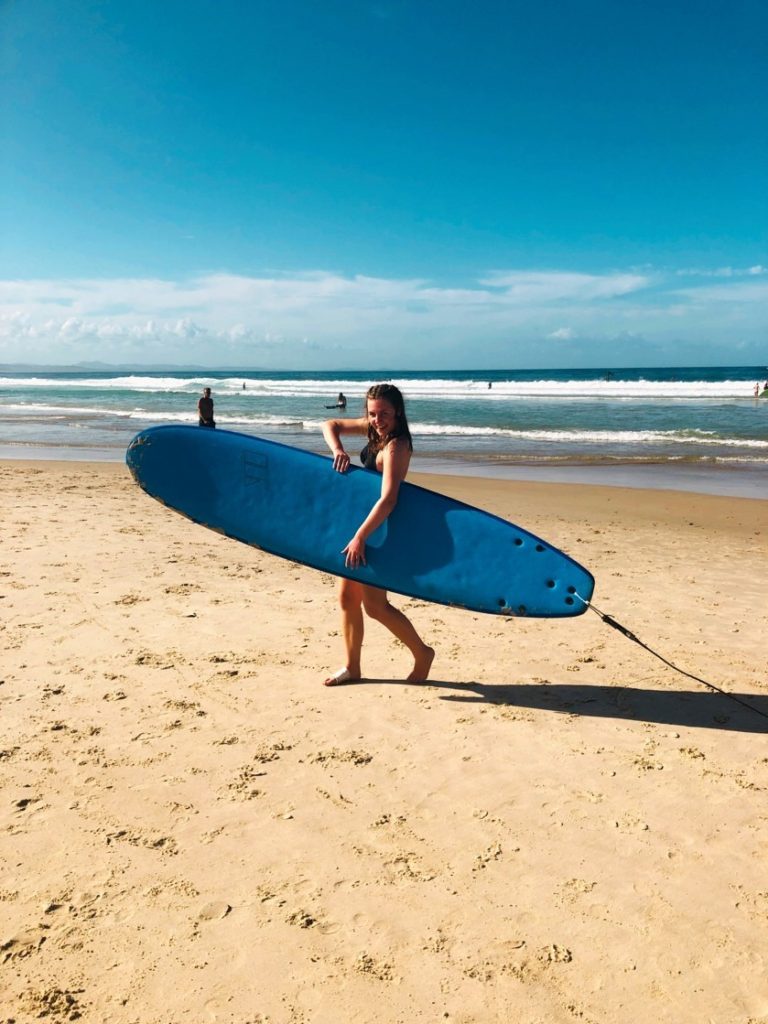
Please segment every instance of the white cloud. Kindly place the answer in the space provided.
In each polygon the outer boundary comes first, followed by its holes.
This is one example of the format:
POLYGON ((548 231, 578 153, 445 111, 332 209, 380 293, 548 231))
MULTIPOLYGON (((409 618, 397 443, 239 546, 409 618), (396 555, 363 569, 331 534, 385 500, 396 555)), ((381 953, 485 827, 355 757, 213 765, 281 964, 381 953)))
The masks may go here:
POLYGON ((559 272, 495 271, 480 283, 496 288, 502 288, 510 299, 519 303, 568 301, 585 302, 612 298, 640 290, 649 286, 651 279, 645 275, 626 273, 614 273, 603 275, 559 272))
POLYGON ((463 315, 468 319, 478 315, 511 317, 519 310, 558 300, 582 302, 623 294, 646 280, 632 275, 526 274, 500 271, 488 282, 492 287, 445 288, 421 279, 380 279, 362 275, 346 276, 317 270, 278 277, 249 277, 217 273, 181 282, 155 279, 90 279, 70 281, 0 281, 0 309, 12 311, 21 327, 20 314, 28 326, 59 318, 58 336, 69 337, 76 331, 129 334, 174 333, 181 337, 199 336, 203 331, 228 332, 238 324, 240 332, 302 328, 355 331, 394 318, 401 322, 426 318, 438 326, 463 315))
POLYGON ((218 362, 269 358, 274 365, 302 365, 303 354, 316 352, 315 366, 325 358, 339 365, 350 352, 359 360, 406 364, 451 355, 459 362, 472 363, 480 345, 495 345, 505 359, 514 358, 512 345, 529 361, 532 344, 563 341, 576 342, 570 349, 575 358, 593 343, 630 330, 650 340, 726 336, 735 318, 757 338, 758 303, 766 299, 765 267, 757 266, 741 274, 703 276, 680 289, 680 277, 673 271, 612 272, 592 274, 557 271, 496 270, 461 287, 448 287, 422 278, 394 279, 316 270, 257 276, 217 273, 181 280, 153 278, 0 281, 0 360, 63 361, 95 358, 111 361, 133 359, 218 362))
POLYGON ((692 288, 680 289, 673 294, 678 297, 682 297, 698 304, 726 303, 742 305, 759 303, 768 305, 768 282, 756 281, 738 281, 732 284, 714 284, 692 288))
POLYGON ((675 271, 676 276, 683 277, 722 278, 729 278, 749 276, 757 276, 763 274, 768 273, 768 268, 758 264, 747 268, 722 267, 713 269, 689 268, 682 268, 675 271))
POLYGON ((468 326, 480 316, 490 321, 513 324, 553 303, 587 304, 621 295, 645 286, 648 278, 629 274, 590 275, 547 272, 498 271, 480 283, 481 287, 448 288, 420 279, 386 279, 361 275, 347 276, 321 271, 310 271, 267 278, 215 273, 184 281, 153 279, 88 279, 68 281, 0 281, 0 314, 6 310, 4 333, 31 336, 42 331, 53 339, 66 340, 80 334, 116 339, 172 335, 187 340, 208 335, 247 338, 275 332, 350 334, 391 325, 449 326, 464 322, 468 326))

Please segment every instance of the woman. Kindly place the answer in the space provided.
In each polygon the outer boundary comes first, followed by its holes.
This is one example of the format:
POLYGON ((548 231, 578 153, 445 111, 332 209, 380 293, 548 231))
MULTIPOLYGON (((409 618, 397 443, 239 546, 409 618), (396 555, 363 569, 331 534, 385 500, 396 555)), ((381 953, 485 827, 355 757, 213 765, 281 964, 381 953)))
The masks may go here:
MULTIPOLYGON (((333 469, 344 474, 351 462, 340 437, 348 433, 367 436, 367 445, 360 454, 364 467, 382 474, 382 494, 343 551, 346 567, 353 570, 366 564, 365 551, 366 540, 390 515, 397 502, 399 488, 407 473, 412 451, 412 443, 405 412, 404 401, 398 388, 388 383, 370 387, 366 395, 366 415, 359 419, 331 419, 324 424, 323 435, 333 455, 333 469)), ((361 679, 361 653, 364 631, 363 612, 382 623, 409 649, 414 659, 413 669, 406 679, 412 682, 422 682, 427 679, 435 651, 423 642, 408 618, 389 603, 387 591, 347 578, 341 578, 339 596, 342 615, 342 626, 347 658, 345 667, 324 680, 327 686, 361 679)))

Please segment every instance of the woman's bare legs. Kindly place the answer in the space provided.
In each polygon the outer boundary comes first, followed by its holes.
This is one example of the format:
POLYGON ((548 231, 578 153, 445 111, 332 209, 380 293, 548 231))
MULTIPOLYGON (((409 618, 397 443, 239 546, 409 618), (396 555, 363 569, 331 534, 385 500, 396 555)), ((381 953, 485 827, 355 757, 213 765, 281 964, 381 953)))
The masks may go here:
MULTIPOLYGON (((409 619, 389 602, 386 591, 343 578, 340 580, 339 599, 342 615, 342 630, 346 652, 346 667, 349 682, 361 678, 361 654, 364 632, 363 608, 370 617, 380 622, 409 649, 414 658, 414 667, 407 679, 412 682, 423 682, 428 678, 435 651, 422 641, 409 619)), ((339 681, 337 677, 331 676, 324 681, 326 685, 333 685, 339 681)))
MULTIPOLYGON (((339 601, 342 618, 342 631, 346 653, 346 671, 350 674, 345 678, 351 681, 360 679, 361 673, 361 651, 364 633, 363 606, 363 597, 364 585, 346 578, 341 578, 339 588, 339 601)), ((340 681, 335 675, 324 679, 324 685, 334 685, 340 681)))
POLYGON ((423 642, 407 616, 389 602, 387 591, 363 585, 362 603, 366 613, 381 623, 410 650, 414 658, 414 667, 407 680, 413 682, 422 682, 427 679, 435 653, 433 649, 423 642))

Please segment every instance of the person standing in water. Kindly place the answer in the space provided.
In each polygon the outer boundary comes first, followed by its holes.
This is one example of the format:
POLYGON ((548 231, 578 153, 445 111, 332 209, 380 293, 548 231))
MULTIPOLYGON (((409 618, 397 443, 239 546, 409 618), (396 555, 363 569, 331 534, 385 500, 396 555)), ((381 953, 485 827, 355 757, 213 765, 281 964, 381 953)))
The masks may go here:
MULTIPOLYGON (((360 435, 368 439, 360 457, 365 468, 380 473, 382 478, 381 495, 343 550, 346 568, 354 571, 366 563, 365 545, 367 539, 388 517, 396 506, 400 485, 406 477, 413 449, 402 393, 392 384, 378 384, 368 390, 365 401, 365 415, 358 419, 329 419, 323 427, 323 435, 333 455, 333 470, 343 473, 349 469, 350 459, 340 437, 345 434, 360 435)), ((385 590, 343 577, 338 585, 346 656, 346 665, 323 681, 328 686, 359 680, 362 674, 361 655, 364 633, 364 614, 380 622, 410 650, 414 660, 413 668, 407 678, 411 682, 422 682, 427 679, 435 653, 421 638, 408 618, 390 603, 385 590)))
POLYGON ((214 403, 211 394, 211 387, 206 387, 203 392, 203 396, 198 401, 199 426, 204 427, 215 428, 214 413, 214 403))

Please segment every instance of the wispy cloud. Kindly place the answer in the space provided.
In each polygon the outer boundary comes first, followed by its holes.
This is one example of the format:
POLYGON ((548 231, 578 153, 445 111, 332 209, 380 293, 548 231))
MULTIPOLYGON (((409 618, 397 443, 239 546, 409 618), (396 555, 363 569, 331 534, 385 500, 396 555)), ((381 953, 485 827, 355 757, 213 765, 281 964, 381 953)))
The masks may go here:
POLYGON ((447 288, 422 279, 385 279, 361 275, 347 276, 321 271, 308 271, 296 274, 270 277, 213 274, 182 281, 155 279, 108 279, 0 281, 0 306, 19 306, 31 313, 48 314, 57 307, 79 316, 108 316, 116 318, 134 313, 168 316, 183 313, 215 314, 226 308, 246 309, 253 314, 270 313, 286 315, 329 307, 381 308, 391 304, 404 308, 414 302, 426 302, 430 309, 481 305, 499 307, 542 304, 555 301, 590 302, 626 294, 648 286, 649 277, 631 274, 590 275, 555 272, 495 271, 478 282, 483 287, 447 288))
POLYGON ((690 268, 682 268, 675 271, 675 275, 679 277, 687 277, 720 278, 751 277, 768 274, 768 268, 758 264, 745 268, 723 267, 712 269, 690 268))
POLYGON ((726 303, 742 306, 746 304, 764 304, 768 310, 768 282, 756 280, 746 280, 740 279, 731 284, 710 284, 693 288, 678 289, 675 295, 698 305, 715 303, 719 304, 726 303))
POLYGON ((493 272, 480 282, 488 287, 503 289, 507 298, 517 303, 586 302, 617 297, 646 288, 651 283, 649 276, 629 273, 610 273, 602 275, 551 271, 501 271, 493 272))
POLYGON ((686 287, 677 271, 582 273, 553 270, 494 270, 461 287, 450 287, 423 278, 393 279, 316 270, 258 276, 216 273, 180 280, 154 278, 0 281, 0 358, 8 361, 36 358, 63 361, 81 358, 204 358, 213 362, 283 355, 287 366, 311 349, 341 359, 346 351, 375 360, 384 352, 393 361, 416 358, 417 344, 427 360, 449 347, 455 358, 471 362, 480 344, 495 344, 499 352, 510 354, 512 344, 527 352, 531 343, 573 341, 585 353, 590 342, 639 334, 656 342, 666 337, 695 338, 697 332, 717 330, 718 316, 727 327, 740 318, 746 326, 757 320, 756 305, 767 297, 766 269, 759 265, 737 273, 685 271, 686 287))

